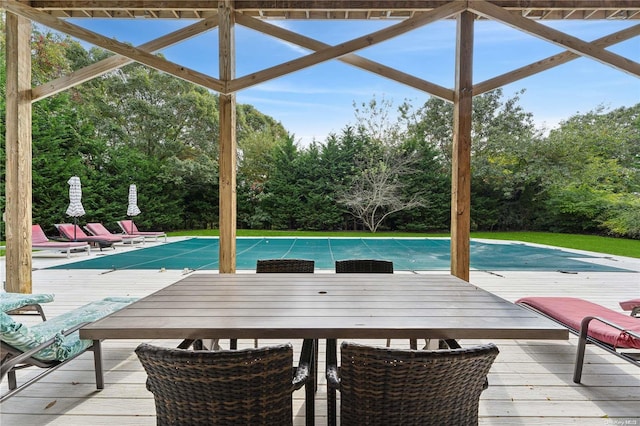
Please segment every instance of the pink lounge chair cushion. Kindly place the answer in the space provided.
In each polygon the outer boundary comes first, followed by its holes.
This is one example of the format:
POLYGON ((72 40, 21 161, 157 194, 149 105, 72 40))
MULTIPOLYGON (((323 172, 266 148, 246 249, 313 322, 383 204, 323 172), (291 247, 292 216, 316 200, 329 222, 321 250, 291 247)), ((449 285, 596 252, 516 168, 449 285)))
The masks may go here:
POLYGON ((76 239, 82 241, 111 242, 109 243, 117 242, 121 242, 122 238, 116 235, 110 234, 111 235, 90 236, 85 233, 80 226, 72 224, 57 224, 56 226, 60 232, 64 235, 64 237, 70 240, 76 239), (75 235, 74 232, 74 226, 75 228, 75 235))
MULTIPOLYGON (((582 319, 588 316, 599 317, 618 325, 627 330, 640 334, 640 319, 616 312, 597 304, 579 298, 563 297, 525 297, 516 301, 517 304, 526 304, 567 326, 575 330, 580 330, 582 319)), ((590 321, 588 335, 593 338, 618 348, 631 348, 640 349, 640 340, 598 321, 590 321)))
POLYGON ((84 242, 69 242, 53 241, 48 239, 45 234, 40 225, 32 225, 32 248, 64 249, 71 248, 84 247, 88 244, 84 242))
POLYGON ((143 240, 141 236, 134 236, 122 234, 116 234, 112 233, 101 223, 87 223, 86 228, 93 236, 102 237, 106 237, 105 239, 110 241, 115 238, 119 240, 112 240, 115 242, 119 242, 121 241, 126 243, 131 242, 135 242, 143 240))
POLYGON ((114 235, 107 229, 101 224, 103 223, 87 223, 86 227, 93 235, 100 236, 105 235, 110 236, 114 235))
POLYGON ((626 311, 631 311, 636 307, 640 307, 640 298, 638 299, 633 299, 621 302, 620 303, 621 308, 626 311))
POLYGON ((164 236, 166 233, 159 231, 139 231, 134 221, 130 220, 124 220, 119 222, 120 225, 124 232, 130 235, 153 236, 164 236))

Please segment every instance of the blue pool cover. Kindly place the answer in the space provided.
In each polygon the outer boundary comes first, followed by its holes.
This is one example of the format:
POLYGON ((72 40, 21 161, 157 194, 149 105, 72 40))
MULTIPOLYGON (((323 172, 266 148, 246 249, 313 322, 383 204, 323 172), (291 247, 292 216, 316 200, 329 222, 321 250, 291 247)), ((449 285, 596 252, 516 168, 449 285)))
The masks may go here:
MULTIPOLYGON (((238 270, 254 270, 257 259, 294 258, 315 260, 315 269, 334 269, 335 260, 354 259, 383 259, 393 261, 395 270, 424 271, 448 271, 450 267, 450 240, 438 238, 263 238, 238 237, 237 242, 237 255, 236 266, 238 270)), ((124 253, 100 256, 87 260, 53 267, 49 269, 171 269, 214 270, 218 269, 219 238, 192 238, 186 240, 131 250, 124 253)), ((582 272, 633 272, 624 269, 600 265, 580 260, 596 257, 550 248, 538 247, 520 243, 487 243, 471 241, 470 258, 471 269, 491 271, 502 270, 582 272)))

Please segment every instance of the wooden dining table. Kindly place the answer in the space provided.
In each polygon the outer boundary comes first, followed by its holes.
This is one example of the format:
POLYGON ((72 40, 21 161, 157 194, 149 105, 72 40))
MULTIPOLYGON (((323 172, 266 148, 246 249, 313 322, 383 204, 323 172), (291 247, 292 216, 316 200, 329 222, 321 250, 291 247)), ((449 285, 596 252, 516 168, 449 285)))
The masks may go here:
MULTIPOLYGON (((183 279, 137 301, 121 310, 81 328, 80 337, 98 342, 104 339, 301 339, 325 340, 334 346, 339 339, 533 339, 566 340, 570 337, 567 329, 537 314, 516 305, 474 285, 448 274, 342 274, 326 273, 304 274, 233 274, 193 273, 183 279)), ((313 424, 315 413, 313 398, 316 376, 313 371, 312 386, 307 386, 306 424, 313 424)))

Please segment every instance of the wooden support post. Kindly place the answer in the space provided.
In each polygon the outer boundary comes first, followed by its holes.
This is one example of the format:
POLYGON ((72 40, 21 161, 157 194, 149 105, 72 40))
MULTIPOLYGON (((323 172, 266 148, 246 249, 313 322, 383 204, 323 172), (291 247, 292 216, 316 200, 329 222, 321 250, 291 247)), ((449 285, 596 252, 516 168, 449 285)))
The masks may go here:
POLYGON ((473 29, 475 14, 465 11, 460 14, 457 19, 456 60, 454 102, 454 121, 452 163, 452 192, 451 215, 451 274, 469 282, 470 256, 470 212, 471 190, 471 142, 473 83, 472 69, 473 47, 473 29))
POLYGON ((32 122, 31 93, 31 50, 30 46, 31 24, 29 20, 7 12, 6 17, 6 178, 5 186, 6 202, 6 290, 10 292, 32 293, 31 223, 32 219, 32 150, 31 127, 32 122))
MULTIPOLYGON (((237 153, 236 128, 236 94, 219 94, 219 115, 220 129, 219 152, 219 205, 220 227, 219 258, 219 273, 236 273, 236 157, 237 153)), ((229 0, 219 2, 219 58, 220 80, 227 86, 234 77, 235 71, 234 16, 229 0)))

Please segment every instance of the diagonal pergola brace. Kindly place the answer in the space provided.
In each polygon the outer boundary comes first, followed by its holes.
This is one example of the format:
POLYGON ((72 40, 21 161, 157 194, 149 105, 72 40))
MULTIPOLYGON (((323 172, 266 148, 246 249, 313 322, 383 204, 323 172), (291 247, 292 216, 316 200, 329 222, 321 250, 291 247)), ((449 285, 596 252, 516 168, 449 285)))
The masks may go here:
POLYGON ((165 72, 192 83, 220 92, 224 92, 224 86, 220 80, 181 65, 168 61, 143 50, 138 49, 130 45, 110 39, 99 34, 59 19, 38 10, 12 0, 1 0, 0 5, 6 10, 17 15, 39 23, 48 27, 62 32, 92 44, 103 48, 155 69, 165 72))
MULTIPOLYGON (((348 54, 337 58, 340 61, 373 73, 432 95, 447 101, 453 102, 453 90, 433 83, 355 54, 348 54)), ((265 34, 302 47, 310 50, 317 51, 331 47, 330 45, 317 40, 255 18, 236 12, 236 23, 255 30, 265 34)))
MULTIPOLYGON (((582 56, 570 51, 565 51, 509 72, 484 81, 475 85, 473 89, 474 95, 478 95, 536 74, 569 62, 582 56)), ((640 25, 636 25, 595 40, 591 44, 599 48, 605 48, 640 35, 640 25)))
POLYGON ((353 52, 382 42, 438 20, 445 19, 458 14, 466 9, 465 2, 452 2, 427 12, 418 14, 399 23, 378 31, 351 40, 337 45, 325 48, 300 58, 241 77, 231 81, 228 87, 229 92, 235 92, 309 67, 330 60, 344 56, 353 52))
POLYGON ((481 16, 500 22, 511 27, 547 41, 562 47, 581 56, 588 57, 609 66, 637 77, 640 77, 640 63, 631 60, 573 36, 538 23, 526 18, 513 14, 502 8, 485 1, 469 1, 468 9, 481 16))
MULTIPOLYGON (((118 54, 102 60, 64 76, 41 85, 32 89, 32 102, 40 100, 75 86, 135 61, 127 57, 118 54)), ((143 44, 136 47, 140 50, 151 53, 179 43, 190 38, 201 34, 218 26, 218 16, 214 16, 200 21, 143 44)))

